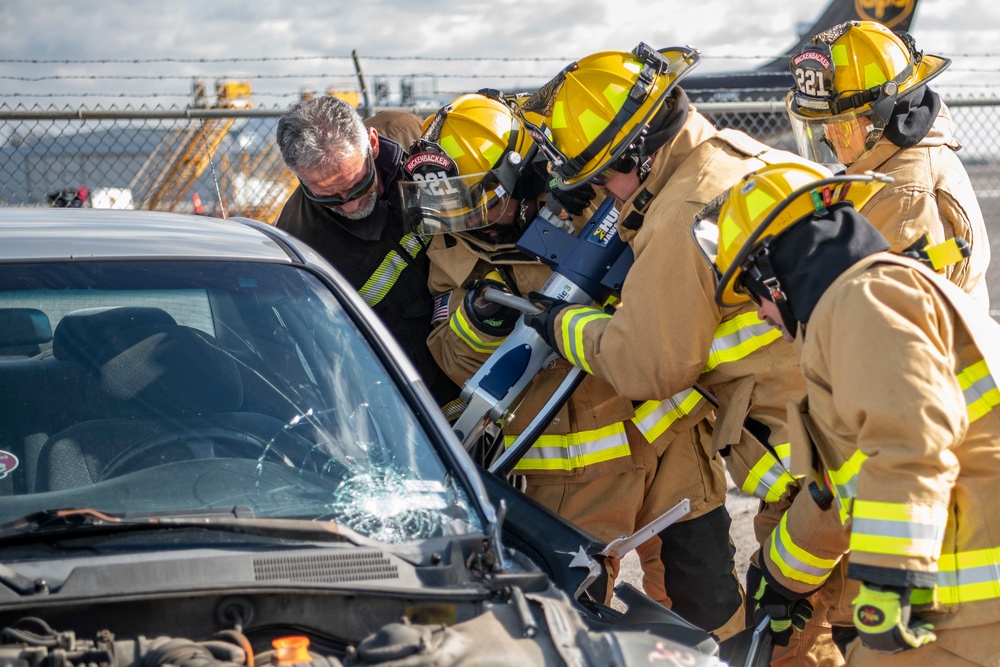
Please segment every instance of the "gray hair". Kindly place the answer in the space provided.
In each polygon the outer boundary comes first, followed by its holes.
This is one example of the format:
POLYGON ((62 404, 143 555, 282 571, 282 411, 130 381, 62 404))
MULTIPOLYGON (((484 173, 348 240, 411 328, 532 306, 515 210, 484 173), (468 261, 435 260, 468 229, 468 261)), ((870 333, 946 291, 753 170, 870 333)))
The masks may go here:
POLYGON ((355 109, 342 100, 331 96, 320 96, 293 105, 279 120, 276 133, 276 140, 284 162, 295 173, 326 167, 358 151, 364 152, 368 143, 368 132, 361 117, 355 109))

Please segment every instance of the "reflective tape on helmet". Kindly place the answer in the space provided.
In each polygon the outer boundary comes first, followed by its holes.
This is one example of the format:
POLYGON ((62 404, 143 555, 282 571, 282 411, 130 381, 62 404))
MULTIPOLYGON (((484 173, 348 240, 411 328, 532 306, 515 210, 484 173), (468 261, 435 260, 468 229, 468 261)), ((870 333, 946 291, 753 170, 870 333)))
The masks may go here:
MULTIPOLYGON (((560 470, 569 471, 598 463, 631 455, 623 422, 619 422, 602 428, 563 435, 542 435, 538 439, 516 465, 514 469, 523 471, 540 470, 560 470)), ((516 439, 517 435, 505 435, 505 446, 510 446, 516 439)))
MULTIPOLYGON (((381 301, 394 285, 402 272, 408 265, 405 259, 392 249, 385 257, 375 271, 358 291, 363 300, 372 308, 381 301)), ((404 236, 399 243, 411 257, 415 258, 425 247, 424 241, 415 234, 411 233, 404 236)))
POLYGON ((671 427, 673 423, 693 412, 704 400, 703 396, 693 388, 678 393, 667 399, 660 401, 646 401, 636 409, 636 415, 632 420, 647 441, 651 443, 657 439, 671 427))
POLYGON ((449 328, 474 351, 479 353, 490 354, 501 345, 502 340, 498 340, 492 341, 483 339, 479 334, 475 327, 470 324, 463 311, 464 305, 457 310, 453 314, 449 321, 449 328))
POLYGON ((775 502, 780 499, 785 492, 789 484, 794 483, 795 479, 786 469, 779 460, 769 452, 765 453, 750 470, 741 487, 746 492, 766 502, 775 502))
POLYGON ((948 512, 947 507, 919 505, 908 503, 894 503, 856 499, 853 505, 850 545, 851 552, 895 556, 934 559, 940 553, 948 512))
POLYGON ((586 326, 592 322, 611 319, 611 315, 591 307, 582 306, 566 308, 561 314, 561 331, 563 354, 569 362, 591 374, 591 368, 585 357, 584 342, 584 331, 586 326))
POLYGON ((788 513, 782 516, 778 525, 772 533, 770 548, 768 554, 771 560, 786 578, 814 587, 821 585, 828 577, 837 564, 838 560, 825 559, 812 554, 802 547, 794 543, 787 525, 788 513))
POLYGON ((741 360, 753 352, 781 338, 781 332, 760 319, 755 312, 748 312, 721 323, 715 332, 709 356, 702 373, 707 373, 722 364, 741 360))
POLYGON ((970 425, 996 407, 1000 404, 1000 391, 985 361, 980 362, 968 367, 956 376, 958 380, 966 401, 970 425))

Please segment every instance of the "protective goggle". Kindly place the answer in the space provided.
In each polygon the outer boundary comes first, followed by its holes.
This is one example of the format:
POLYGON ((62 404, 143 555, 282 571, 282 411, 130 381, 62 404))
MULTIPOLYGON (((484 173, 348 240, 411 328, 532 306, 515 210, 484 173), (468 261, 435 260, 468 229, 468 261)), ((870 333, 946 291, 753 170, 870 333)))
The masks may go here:
POLYGON ((338 195, 322 196, 314 194, 299 178, 299 184, 306 199, 319 204, 331 206, 339 206, 360 199, 368 194, 376 182, 376 167, 371 148, 367 149, 367 173, 363 180, 352 188, 346 196, 342 197, 338 195))

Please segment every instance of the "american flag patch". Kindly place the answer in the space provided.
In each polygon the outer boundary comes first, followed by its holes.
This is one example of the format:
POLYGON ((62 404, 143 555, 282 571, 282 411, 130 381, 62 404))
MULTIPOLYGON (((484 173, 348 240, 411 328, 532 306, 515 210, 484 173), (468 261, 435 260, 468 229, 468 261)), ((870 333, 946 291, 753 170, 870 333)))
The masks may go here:
POLYGON ((452 292, 449 291, 438 296, 434 301, 434 308, 432 318, 432 325, 447 320, 449 316, 449 305, 452 292))

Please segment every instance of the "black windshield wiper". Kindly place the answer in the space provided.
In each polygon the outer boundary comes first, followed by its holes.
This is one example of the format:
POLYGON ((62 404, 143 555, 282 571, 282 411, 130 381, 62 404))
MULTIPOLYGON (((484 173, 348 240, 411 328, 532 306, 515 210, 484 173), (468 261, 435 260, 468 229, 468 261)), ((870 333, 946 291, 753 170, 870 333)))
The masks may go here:
POLYGON ((258 536, 307 541, 346 541, 359 546, 374 546, 382 543, 362 537, 347 527, 333 522, 298 519, 256 519, 248 508, 236 507, 230 510, 196 510, 179 513, 112 515, 90 508, 69 508, 36 512, 0 526, 0 545, 43 541, 48 539, 169 528, 186 528, 212 530, 258 536))

